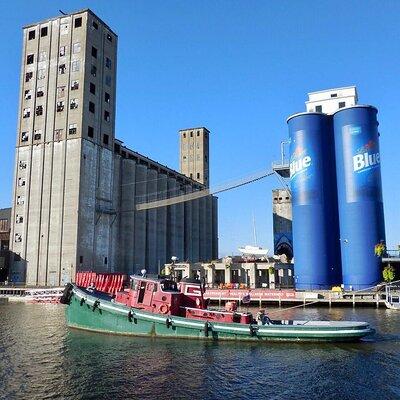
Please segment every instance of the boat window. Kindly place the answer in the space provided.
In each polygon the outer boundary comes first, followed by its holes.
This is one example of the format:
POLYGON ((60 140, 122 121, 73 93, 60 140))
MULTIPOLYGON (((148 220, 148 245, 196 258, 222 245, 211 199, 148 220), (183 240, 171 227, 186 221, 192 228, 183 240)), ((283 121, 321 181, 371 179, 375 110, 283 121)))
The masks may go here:
POLYGON ((134 279, 131 281, 131 289, 136 290, 138 289, 138 281, 134 279))
POLYGON ((146 283, 145 281, 141 281, 140 284, 139 293, 137 303, 143 303, 143 301, 146 289, 146 283))
POLYGON ((160 286, 161 286, 161 290, 165 292, 167 291, 172 292, 179 292, 176 282, 170 281, 163 281, 160 286))

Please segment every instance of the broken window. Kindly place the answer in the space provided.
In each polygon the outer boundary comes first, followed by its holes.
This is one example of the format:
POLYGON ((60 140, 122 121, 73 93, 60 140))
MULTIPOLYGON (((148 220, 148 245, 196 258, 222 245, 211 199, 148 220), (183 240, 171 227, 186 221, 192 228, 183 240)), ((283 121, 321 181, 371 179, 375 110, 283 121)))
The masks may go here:
POLYGON ((68 24, 61 24, 60 29, 60 34, 62 35, 64 35, 68 34, 68 30, 69 28, 68 24))
POLYGON ((19 161, 19 169, 22 170, 27 168, 27 163, 24 161, 19 161))
POLYGON ((76 19, 75 17, 74 26, 76 28, 78 28, 82 26, 82 17, 77 17, 76 19))
POLYGON ((109 104, 110 102, 110 94, 106 92, 105 91, 105 95, 104 98, 105 102, 109 104))
POLYGON ((17 205, 23 205, 24 203, 24 197, 22 196, 17 196, 17 205))
POLYGON ((58 101, 57 104, 57 108, 56 106, 57 112, 62 112, 64 109, 64 101, 58 101))
POLYGON ((96 92, 96 88, 95 84, 94 84, 90 82, 90 93, 94 94, 94 96, 96 92))
POLYGON ((109 112, 105 110, 104 113, 104 120, 108 122, 110 121, 110 114, 109 112))
POLYGON ((111 43, 112 41, 112 37, 108 32, 106 36, 107 37, 107 41, 108 39, 111 43))
POLYGON ((23 111, 23 118, 27 118, 30 117, 30 108, 24 108, 23 111))
POLYGON ((34 62, 34 54, 31 54, 27 55, 27 62, 25 63, 29 64, 33 64, 34 62))
POLYGON ((93 28, 97 30, 98 28, 98 23, 95 21, 93 21, 92 24, 93 28))
POLYGON ((15 236, 15 241, 16 243, 21 242, 22 242, 22 238, 21 234, 16 233, 15 236))
POLYGON ((103 144, 108 145, 109 143, 109 135, 105 134, 103 134, 103 144))
POLYGON ((78 43, 74 43, 73 46, 73 53, 75 54, 80 52, 81 50, 81 46, 80 42, 76 42, 78 43))
POLYGON ((62 139, 63 129, 56 129, 54 132, 54 140, 59 141, 62 139))
POLYGON ((65 96, 65 86, 61 86, 57 87, 57 97, 60 98, 65 96))
POLYGON ((88 126, 88 137, 93 138, 94 136, 94 128, 90 126, 88 126))
POLYGON ((78 60, 76 60, 72 62, 72 71, 75 72, 79 71, 80 69, 80 61, 78 60))
POLYGON ((41 30, 41 37, 43 37, 47 36, 48 32, 48 27, 46 26, 44 27, 42 27, 41 30))
POLYGON ((45 78, 45 69, 39 69, 38 72, 38 77, 36 77, 40 80, 45 78))
POLYGON ((105 82, 107 86, 111 86, 111 77, 110 75, 106 75, 105 82))
POLYGON ((25 131, 21 133, 21 142, 27 142, 29 138, 29 132, 25 131))
POLYGON ((23 223, 23 217, 22 215, 18 215, 17 213, 16 218, 16 222, 17 224, 22 223, 23 223))
POLYGON ((64 64, 60 64, 58 70, 59 70, 59 74, 65 74, 66 70, 66 65, 64 64))
POLYGON ((93 102, 89 101, 89 111, 93 113, 95 113, 95 104, 93 102))
POLYGON ((32 30, 28 32, 28 40, 31 40, 35 39, 35 30, 32 30))
POLYGON ((78 99, 71 99, 70 102, 70 109, 74 109, 78 108, 78 99))
POLYGON ((59 56, 65 56, 66 54, 66 46, 61 46, 59 49, 59 56))
POLYGON ((68 132, 70 135, 78 133, 77 132, 77 124, 75 123, 73 124, 69 124, 69 130, 68 132))
POLYGON ((107 68, 111 69, 111 67, 112 63, 110 58, 106 57, 106 63, 105 63, 107 68))
POLYGON ((44 115, 43 114, 43 105, 38 105, 36 108, 36 116, 44 115))
POLYGON ((42 130, 38 129, 39 130, 35 130, 34 133, 34 140, 40 140, 42 135, 42 130))
POLYGON ((38 87, 37 90, 37 97, 43 97, 44 95, 44 88, 42 87, 38 87))
POLYGON ((200 179, 200 173, 197 173, 197 179, 200 179))
POLYGON ((75 90, 79 89, 79 81, 77 80, 75 80, 71 82, 71 90, 75 90))
POLYGON ((97 71, 97 69, 95 65, 92 65, 91 68, 91 75, 94 77, 96 77, 97 71))
POLYGON ((24 94, 25 100, 30 100, 32 96, 32 90, 25 90, 25 96, 24 94))
POLYGON ((92 45, 91 53, 92 57, 97 58, 97 48, 93 46, 92 45))
POLYGON ((25 75, 25 82, 29 82, 32 78, 33 76, 33 72, 27 72, 25 75))
POLYGON ((46 51, 41 51, 39 54, 39 61, 45 61, 47 57, 47 55, 46 51))
POLYGON ((18 186, 21 187, 25 186, 26 182, 24 178, 20 177, 18 180, 18 186))

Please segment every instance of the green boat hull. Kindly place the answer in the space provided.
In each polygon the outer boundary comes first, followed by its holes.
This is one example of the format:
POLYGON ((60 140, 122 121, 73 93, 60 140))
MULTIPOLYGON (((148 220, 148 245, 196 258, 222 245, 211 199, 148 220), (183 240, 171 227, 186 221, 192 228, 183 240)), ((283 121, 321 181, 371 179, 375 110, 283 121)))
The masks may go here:
POLYGON ((260 341, 355 341, 374 332, 367 323, 359 322, 321 322, 299 321, 294 321, 293 325, 285 324, 280 321, 278 325, 247 325, 236 323, 225 323, 201 321, 182 317, 161 315, 127 307, 88 293, 74 286, 69 304, 66 309, 66 318, 68 327, 112 334, 176 338, 185 338, 207 340, 260 341))

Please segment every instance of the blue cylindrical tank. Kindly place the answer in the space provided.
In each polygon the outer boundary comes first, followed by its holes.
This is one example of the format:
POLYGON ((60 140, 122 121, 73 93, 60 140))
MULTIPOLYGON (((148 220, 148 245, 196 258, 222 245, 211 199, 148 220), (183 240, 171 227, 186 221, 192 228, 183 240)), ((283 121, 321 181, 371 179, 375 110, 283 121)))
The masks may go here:
POLYGON ((375 245, 385 240, 384 214, 382 196, 379 139, 377 115, 377 109, 371 106, 354 106, 337 111, 333 116, 334 128, 336 164, 339 205, 340 233, 343 282, 346 288, 352 287, 358 289, 369 287, 381 280, 381 264, 374 252, 375 245))
POLYGON ((341 272, 336 183, 332 118, 324 113, 299 113, 288 118, 290 141, 290 180, 292 195, 293 229, 294 267, 296 289, 318 289, 327 288, 341 282, 341 272))

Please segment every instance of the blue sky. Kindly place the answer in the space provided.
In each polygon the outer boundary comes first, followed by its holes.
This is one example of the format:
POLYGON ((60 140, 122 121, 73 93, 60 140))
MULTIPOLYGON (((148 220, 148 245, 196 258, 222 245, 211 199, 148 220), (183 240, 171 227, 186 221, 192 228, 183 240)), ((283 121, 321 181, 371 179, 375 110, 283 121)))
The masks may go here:
MULTIPOLYGON (((0 119, 1 123, 0 172, 0 208, 11 205, 13 165, 16 129, 22 33, 22 25, 58 15, 59 8, 66 12, 89 7, 111 26, 119 36, 116 135, 131 148, 173 168, 178 169, 178 129, 205 125, 211 132, 211 183, 215 185, 269 168, 272 161, 279 158, 279 142, 287 137, 286 116, 304 109, 307 92, 341 86, 358 85, 360 102, 378 106, 381 137, 381 152, 387 236, 389 248, 400 243, 399 196, 399 138, 400 48, 399 1, 228 1, 165 1, 63 1, 47 0, 35 1, 3 1, 1 3, 3 12, 2 29, 0 75, 0 119)), ((280 185, 275 177, 260 182, 220 195, 219 212, 221 254, 235 252, 238 246, 252 242, 252 213, 256 218, 259 244, 272 248, 271 190, 280 185)))

